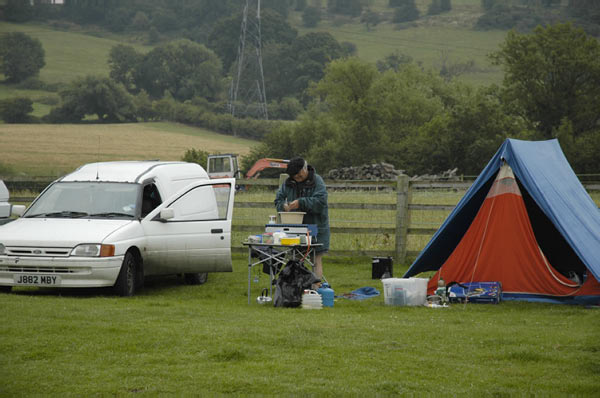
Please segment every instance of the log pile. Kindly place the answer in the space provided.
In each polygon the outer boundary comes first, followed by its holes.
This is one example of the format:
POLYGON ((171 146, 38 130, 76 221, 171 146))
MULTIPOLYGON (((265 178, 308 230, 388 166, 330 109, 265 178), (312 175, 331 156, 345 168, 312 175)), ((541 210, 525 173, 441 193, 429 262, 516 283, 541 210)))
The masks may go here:
MULTIPOLYGON (((330 170, 327 177, 332 180, 395 180, 397 176, 405 174, 403 170, 396 170, 392 164, 382 162, 382 163, 335 169, 330 170)), ((442 180, 449 181, 459 181, 460 177, 456 174, 459 169, 455 168, 436 174, 413 175, 410 179, 412 181, 438 181, 442 180)))
POLYGON ((334 180, 387 180, 394 179, 399 175, 403 174, 404 170, 396 170, 392 164, 382 162, 382 163, 352 167, 347 167, 329 170, 328 178, 334 180))

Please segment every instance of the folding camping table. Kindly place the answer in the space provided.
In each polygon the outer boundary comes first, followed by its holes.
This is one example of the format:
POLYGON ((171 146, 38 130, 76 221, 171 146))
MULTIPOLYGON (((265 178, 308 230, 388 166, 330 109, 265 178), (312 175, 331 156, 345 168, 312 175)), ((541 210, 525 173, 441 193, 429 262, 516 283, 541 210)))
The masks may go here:
POLYGON ((272 298, 272 283, 275 276, 274 269, 280 264, 282 268, 289 260, 303 259, 306 255, 305 261, 313 269, 316 256, 316 249, 323 245, 318 243, 310 244, 287 245, 260 243, 241 242, 244 246, 248 247, 248 304, 250 304, 251 276, 252 267, 265 263, 269 264, 269 294, 272 298), (258 256, 258 260, 253 262, 253 251, 258 256))

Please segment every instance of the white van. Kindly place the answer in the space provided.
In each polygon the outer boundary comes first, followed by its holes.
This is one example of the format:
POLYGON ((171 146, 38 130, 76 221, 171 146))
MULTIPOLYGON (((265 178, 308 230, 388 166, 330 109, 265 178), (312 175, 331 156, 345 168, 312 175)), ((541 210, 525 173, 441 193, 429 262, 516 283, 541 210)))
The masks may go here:
POLYGON ((9 197, 9 192, 6 186, 2 180, 0 180, 0 226, 11 221, 10 217, 12 212, 12 204, 8 203, 9 197))
POLYGON ((210 179, 202 167, 195 163, 150 161, 121 161, 88 164, 50 184, 34 201, 19 219, 0 227, 0 291, 8 292, 14 286, 38 286, 64 288, 113 286, 117 294, 131 297, 142 284, 145 276, 153 275, 182 274, 189 285, 205 283, 208 272, 232 272, 231 249, 231 225, 235 188, 235 178, 210 179))

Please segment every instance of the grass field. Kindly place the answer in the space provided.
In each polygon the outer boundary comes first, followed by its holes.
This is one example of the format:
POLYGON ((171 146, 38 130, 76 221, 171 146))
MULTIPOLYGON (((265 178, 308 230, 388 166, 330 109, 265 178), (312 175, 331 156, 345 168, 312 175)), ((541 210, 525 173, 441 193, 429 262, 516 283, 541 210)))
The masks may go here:
MULTIPOLYGON (((40 70, 39 79, 47 84, 68 83, 78 76, 93 75, 108 76, 109 70, 107 61, 110 49, 117 44, 122 44, 124 40, 117 38, 103 38, 80 32, 65 31, 54 29, 48 26, 37 24, 19 24, 0 21, 0 34, 7 32, 21 32, 40 40, 44 49, 46 65, 40 70)), ((33 116, 40 117, 48 114, 52 106, 39 102, 42 97, 54 96, 58 100, 58 94, 44 91, 14 88, 14 85, 0 84, 0 99, 10 98, 20 96, 28 97, 34 101, 34 107, 33 116)), ((149 47, 143 46, 134 42, 128 43, 141 52, 147 51, 149 47)))
MULTIPOLYGON (((334 308, 317 311, 273 308, 256 304, 255 299, 268 284, 267 275, 253 272, 260 282, 252 284, 252 305, 247 306, 247 266, 245 256, 234 256, 234 273, 211 274, 205 286, 186 286, 176 277, 148 281, 144 290, 134 298, 116 298, 104 290, 62 291, 22 288, 0 298, 3 320, 0 326, 0 396, 97 396, 214 395, 372 395, 551 396, 597 396, 600 385, 600 310, 558 305, 507 302, 499 305, 454 305, 446 309, 385 307, 382 296, 361 302, 338 299, 334 308)), ((18 174, 58 176, 86 162, 123 159, 146 159, 179 160, 187 148, 245 154, 255 142, 214 134, 204 130, 164 122, 117 125, 0 125, 0 166, 7 165, 18 174)), ((463 62, 473 58, 484 71, 467 79, 484 83, 498 80, 499 72, 487 69, 483 60, 487 51, 503 39, 503 32, 471 32, 463 26, 451 29, 438 18, 430 19, 431 29, 420 26, 398 31, 384 24, 367 33, 363 25, 331 27, 336 39, 356 42, 360 56, 373 62, 395 50, 408 54, 427 65, 435 65, 445 47, 450 50, 450 59, 463 62)), ((36 26, 0 24, 0 30, 21 29, 43 41, 48 59, 40 78, 48 82, 60 82, 82 73, 108 73, 102 57, 116 42, 74 33, 51 31, 36 26)), ((370 279, 370 258, 325 258, 325 274, 338 295, 365 285, 382 289, 381 282, 370 279)), ((384 211, 376 215, 343 210, 332 212, 332 225, 351 226, 368 221, 378 224, 389 223, 390 214, 384 211)), ((359 236, 336 236, 331 244, 337 248, 365 245, 388 248, 385 237, 370 236, 364 243, 359 236)), ((330 193, 332 201, 394 203, 395 195, 330 193)), ((266 220, 272 209, 236 211, 237 222, 248 223, 266 220)), ((414 199, 419 203, 456 203, 462 193, 449 193, 443 196, 425 194, 414 199)), ((414 225, 440 224, 446 213, 418 213, 411 218, 414 225)), ((273 200, 273 192, 238 195, 237 200, 273 200)), ((454 0, 455 13, 479 0, 454 0)), ((395 264, 395 275, 403 275, 407 265, 395 264)), ((419 240, 408 244, 410 250, 423 245, 419 240)), ((374 0, 373 7, 383 8, 383 0, 374 0)), ((2 85, 0 99, 10 96, 2 85)), ((36 103, 36 115, 45 110, 36 103)), ((417 0, 423 11, 426 0, 417 0)))
MULTIPOLYGON (((427 16, 427 7, 431 2, 427 0, 418 0, 416 3, 421 12, 421 18, 413 23, 403 25, 402 29, 387 20, 368 31, 365 25, 358 22, 358 18, 339 25, 340 17, 332 19, 325 19, 315 28, 307 29, 301 25, 301 13, 292 13, 290 19, 296 28, 302 33, 318 31, 328 31, 339 41, 347 41, 355 44, 360 58, 373 63, 396 51, 410 56, 425 68, 440 70, 444 56, 449 64, 465 63, 472 60, 476 63, 474 69, 461 76, 460 80, 478 85, 488 85, 492 83, 500 83, 502 76, 501 70, 491 64, 487 56, 490 52, 497 51, 499 44, 505 40, 506 31, 477 31, 472 29, 482 12, 479 0, 452 1, 452 11, 434 16, 427 16)), ((387 6, 388 0, 375 0, 370 2, 370 9, 385 15, 389 19, 394 10, 387 6)))
MULTIPOLYGON (((252 281, 251 306, 247 304, 247 267, 244 257, 235 257, 233 273, 211 274, 205 286, 187 286, 175 277, 160 281, 149 281, 140 295, 133 298, 117 298, 102 290, 58 291, 21 288, 0 296, 3 318, 0 328, 0 396, 96 396, 214 395, 227 394, 269 396, 280 395, 345 396, 432 395, 457 396, 596 396, 600 385, 600 346, 597 337, 600 326, 600 310, 572 306, 508 302, 497 305, 456 304, 446 309, 384 306, 382 296, 360 302, 337 298, 334 307, 322 310, 280 309, 256 304, 255 299, 269 279, 262 273, 257 284, 252 281)), ((382 290, 381 282, 370 279, 370 259, 338 260, 325 259, 325 274, 338 295, 365 285, 382 290)))
POLYGON ((85 163, 98 161, 151 159, 172 160, 180 160, 188 148, 195 148, 214 153, 237 153, 241 155, 247 154, 252 146, 257 145, 255 141, 214 133, 207 130, 171 123, 136 123, 130 124, 45 125, 41 124, 26 125, 0 124, 0 150, 2 154, 0 164, 10 167, 14 173, 32 176, 58 176, 71 171, 85 163))
MULTIPOLYGON (((91 74, 108 76, 109 70, 107 62, 110 49, 117 44, 123 44, 121 40, 97 37, 81 32, 62 31, 37 24, 20 24, 4 22, 0 22, 0 32, 22 32, 32 37, 40 40, 44 49, 46 65, 40 72, 40 79, 47 83, 68 83, 76 77, 91 74)), ((145 51, 149 48, 138 44, 130 44, 139 51, 145 51)))

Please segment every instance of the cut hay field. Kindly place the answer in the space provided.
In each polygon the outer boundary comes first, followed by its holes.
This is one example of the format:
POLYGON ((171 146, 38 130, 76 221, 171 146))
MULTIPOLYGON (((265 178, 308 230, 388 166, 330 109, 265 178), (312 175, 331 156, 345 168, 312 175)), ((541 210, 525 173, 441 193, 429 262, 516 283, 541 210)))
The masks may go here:
POLYGON ((180 160, 187 149, 193 148, 215 153, 234 153, 245 155, 256 142, 250 140, 219 134, 206 130, 173 123, 160 123, 105 124, 54 125, 38 124, 27 125, 7 124, 0 124, 0 164, 18 175, 39 176, 58 176, 70 171, 85 163, 100 161, 156 159, 167 160, 180 160))

